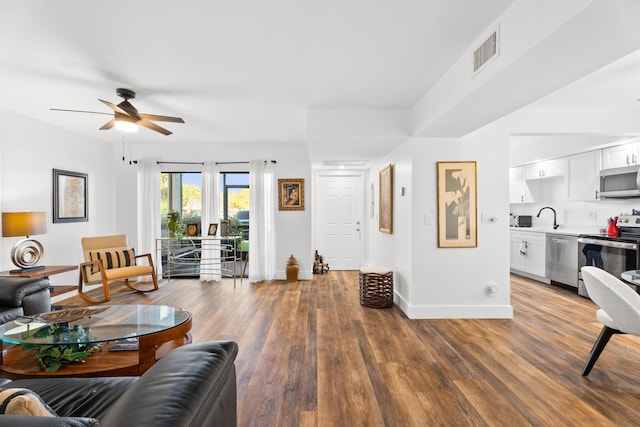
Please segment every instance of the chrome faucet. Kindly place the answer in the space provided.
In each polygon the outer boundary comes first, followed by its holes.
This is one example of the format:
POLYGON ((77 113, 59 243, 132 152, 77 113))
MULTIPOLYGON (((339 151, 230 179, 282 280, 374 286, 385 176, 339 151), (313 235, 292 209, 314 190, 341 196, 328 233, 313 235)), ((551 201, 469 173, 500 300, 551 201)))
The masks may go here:
POLYGON ((555 209, 552 208, 547 206, 540 209, 541 210, 537 213, 536 217, 540 217, 541 212, 545 209, 550 209, 553 213, 553 229, 557 229, 559 226, 556 221, 556 213, 555 209))

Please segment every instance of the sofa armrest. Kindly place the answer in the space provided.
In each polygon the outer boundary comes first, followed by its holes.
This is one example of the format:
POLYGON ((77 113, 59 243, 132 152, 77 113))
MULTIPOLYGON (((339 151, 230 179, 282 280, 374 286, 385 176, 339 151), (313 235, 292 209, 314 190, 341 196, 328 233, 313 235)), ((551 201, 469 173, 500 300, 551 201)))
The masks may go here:
POLYGON ((238 350, 237 343, 229 341, 217 341, 191 344, 175 349, 163 357, 134 383, 108 411, 100 420, 102 426, 147 425, 157 427, 170 427, 186 425, 205 425, 211 427, 223 427, 236 426, 237 420, 236 407, 236 383, 235 360, 238 350))
POLYGON ((44 290, 48 290, 50 286, 50 280, 43 278, 7 277, 0 277, 0 306, 9 307, 18 307, 22 306, 24 298, 29 295, 36 294, 44 290))
POLYGON ((0 427, 81 427, 98 426, 100 425, 96 419, 91 418, 69 417, 52 417, 30 416, 6 415, 0 415, 0 427))

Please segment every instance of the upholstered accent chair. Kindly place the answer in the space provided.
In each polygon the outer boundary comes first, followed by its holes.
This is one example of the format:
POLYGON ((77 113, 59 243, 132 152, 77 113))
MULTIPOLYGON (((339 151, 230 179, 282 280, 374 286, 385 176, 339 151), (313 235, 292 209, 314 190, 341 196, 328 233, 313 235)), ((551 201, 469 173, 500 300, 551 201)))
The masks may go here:
POLYGON ((124 281, 125 285, 138 292, 150 292, 158 289, 158 282, 151 254, 137 254, 127 244, 125 235, 112 235, 110 236, 88 237, 81 239, 85 262, 80 264, 78 294, 86 300, 92 303, 99 303, 109 301, 110 297, 109 284, 115 281, 124 281), (85 292, 84 285, 93 285, 102 284, 105 298, 101 301, 91 298, 85 292), (136 282, 135 287, 129 279, 136 279, 150 275, 152 284, 136 282))
POLYGON ((592 349, 582 373, 583 376, 587 376, 591 370, 610 339, 615 334, 627 334, 640 335, 640 296, 626 284, 616 277, 598 267, 586 266, 581 269, 583 279, 588 292, 589 296, 600 308, 596 313, 597 320, 604 325, 592 349))

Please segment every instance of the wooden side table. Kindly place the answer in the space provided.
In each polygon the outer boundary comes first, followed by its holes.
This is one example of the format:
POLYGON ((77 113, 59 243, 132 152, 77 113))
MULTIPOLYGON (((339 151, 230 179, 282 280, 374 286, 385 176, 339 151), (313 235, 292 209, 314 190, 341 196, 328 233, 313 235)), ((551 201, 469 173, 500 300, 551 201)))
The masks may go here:
POLYGON ((0 276, 20 277, 33 278, 47 278, 52 275, 63 273, 79 269, 77 265, 63 265, 61 266, 47 266, 43 269, 30 271, 26 272, 14 273, 10 271, 4 271, 0 272, 0 276))

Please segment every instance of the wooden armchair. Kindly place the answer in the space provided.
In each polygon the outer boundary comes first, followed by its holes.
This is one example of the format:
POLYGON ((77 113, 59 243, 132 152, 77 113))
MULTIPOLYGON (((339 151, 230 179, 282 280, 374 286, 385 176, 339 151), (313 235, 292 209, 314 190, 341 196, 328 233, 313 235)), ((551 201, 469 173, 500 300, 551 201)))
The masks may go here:
POLYGON ((158 290, 158 283, 151 254, 135 254, 133 249, 128 248, 125 235, 114 235, 110 236, 90 237, 81 239, 85 262, 80 264, 78 294, 86 300, 92 303, 98 303, 110 301, 109 283, 118 280, 124 280, 127 287, 139 292, 148 292, 158 290), (103 301, 93 299, 86 294, 83 288, 84 284, 91 285, 102 283, 105 297, 103 301), (149 286, 144 284, 142 288, 132 286, 128 279, 151 275, 154 287, 148 290, 149 286), (143 263, 139 263, 140 259, 144 259, 143 263))

